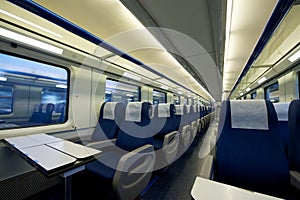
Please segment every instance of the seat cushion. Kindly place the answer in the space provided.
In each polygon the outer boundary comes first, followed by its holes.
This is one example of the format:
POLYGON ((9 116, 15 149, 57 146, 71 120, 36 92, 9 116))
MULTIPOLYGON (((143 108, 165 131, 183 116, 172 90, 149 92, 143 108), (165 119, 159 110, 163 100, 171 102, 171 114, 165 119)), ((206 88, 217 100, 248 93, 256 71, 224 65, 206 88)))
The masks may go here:
POLYGON ((104 152, 101 158, 86 165, 86 169, 90 172, 94 174, 107 180, 112 181, 119 161, 122 155, 120 153, 112 151, 107 151, 109 152, 104 152))

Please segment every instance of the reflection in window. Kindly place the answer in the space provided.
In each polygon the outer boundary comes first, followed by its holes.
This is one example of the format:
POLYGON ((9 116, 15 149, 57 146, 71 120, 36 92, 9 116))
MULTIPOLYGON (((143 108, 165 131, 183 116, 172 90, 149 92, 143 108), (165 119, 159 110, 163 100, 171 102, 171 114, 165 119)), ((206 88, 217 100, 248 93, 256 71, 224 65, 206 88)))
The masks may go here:
POLYGON ((36 126, 63 123, 66 121, 66 108, 68 93, 68 71, 60 67, 54 66, 47 64, 4 54, 0 54, 0 101, 0 111, 2 115, 0 117, 1 122, 0 129, 36 126))
POLYGON ((279 102, 279 87, 278 82, 274 84, 269 86, 266 88, 265 89, 265 99, 268 100, 269 100, 274 103, 279 102))
POLYGON ((13 110, 13 87, 9 86, 6 86, 0 85, 0 115, 2 115, 11 114, 13 110))
POLYGON ((166 103, 166 93, 155 90, 153 90, 153 104, 166 103))
POLYGON ((257 94, 256 90, 255 92, 251 93, 251 99, 256 99, 257 95, 257 94))
POLYGON ((180 96, 178 96, 175 94, 174 93, 173 100, 173 104, 176 105, 180 105, 180 96))
POLYGON ((129 84, 124 83, 112 80, 106 80, 105 98, 105 102, 121 102, 125 103, 132 102, 136 102, 140 101, 140 87, 129 84))

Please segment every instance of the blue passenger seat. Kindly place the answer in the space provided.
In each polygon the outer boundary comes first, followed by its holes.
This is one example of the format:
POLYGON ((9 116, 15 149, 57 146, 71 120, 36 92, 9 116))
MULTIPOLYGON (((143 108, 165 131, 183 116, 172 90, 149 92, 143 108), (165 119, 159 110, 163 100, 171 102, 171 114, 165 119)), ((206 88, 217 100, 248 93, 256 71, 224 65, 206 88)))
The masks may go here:
POLYGON ((101 105, 100 112, 100 113, 97 124, 91 138, 92 141, 98 141, 117 138, 117 135, 119 131, 119 127, 120 127, 124 120, 125 114, 125 109, 126 107, 124 103, 120 102, 105 102, 101 105))
POLYGON ((154 134, 154 146, 157 151, 157 166, 159 167, 167 165, 171 163, 176 158, 179 145, 179 137, 178 132, 176 128, 175 121, 175 104, 165 103, 163 104, 159 104, 154 107, 155 111, 154 112, 154 116, 151 123, 155 131, 154 134))
POLYGON ((118 132, 116 141, 107 140, 98 142, 88 146, 102 150, 102 156, 96 161, 86 165, 86 169, 93 174, 97 175, 104 183, 102 184, 108 184, 112 185, 113 190, 119 199, 134 199, 144 190, 150 180, 155 161, 155 157, 153 145, 153 134, 151 126, 150 113, 151 104, 147 102, 131 102, 127 104, 125 114, 125 120, 120 126, 120 128, 118 132))
POLYGON ((273 104, 269 101, 261 100, 246 100, 242 101, 224 101, 222 105, 219 126, 219 138, 217 143, 216 164, 216 173, 215 180, 246 189, 271 195, 285 197, 289 186, 289 166, 280 140, 277 117, 273 104))
POLYGON ((289 159, 291 180, 291 184, 299 190, 300 190, 300 145, 299 141, 300 139, 300 134, 299 129, 300 131, 300 101, 298 98, 297 100, 293 100, 290 104, 288 114, 289 121, 288 122, 288 126, 290 134, 289 155, 289 159))
POLYGON ((277 114, 279 129, 279 131, 281 139, 285 153, 288 158, 289 141, 290 133, 289 135, 288 124, 288 112, 290 103, 288 102, 284 102, 286 103, 275 103, 273 104, 276 112, 277 114))

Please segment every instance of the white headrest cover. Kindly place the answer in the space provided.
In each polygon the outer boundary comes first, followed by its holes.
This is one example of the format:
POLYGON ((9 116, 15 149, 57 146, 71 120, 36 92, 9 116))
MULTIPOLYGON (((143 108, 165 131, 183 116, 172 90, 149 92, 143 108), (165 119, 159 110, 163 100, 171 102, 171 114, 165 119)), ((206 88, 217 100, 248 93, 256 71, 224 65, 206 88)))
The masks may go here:
POLYGON ((238 101, 230 101, 231 115, 231 122, 232 128, 249 129, 267 130, 269 129, 268 124, 268 118, 266 105, 265 100, 240 100, 242 101, 236 100, 238 101))
POLYGON ((288 121, 288 111, 290 103, 288 102, 284 103, 275 103, 273 104, 277 114, 278 120, 279 121, 288 121))
POLYGON ((182 105, 175 105, 176 110, 175 115, 184 115, 184 106, 182 105))
POLYGON ((117 104, 117 102, 107 102, 104 106, 103 115, 103 119, 105 119, 114 120, 115 118, 115 108, 117 104))
POLYGON ((125 118, 126 121, 141 122, 141 116, 142 106, 142 102, 129 102, 126 107, 125 118))
POLYGON ((159 119, 161 117, 170 117, 170 104, 165 103, 163 104, 158 104, 158 115, 159 119))

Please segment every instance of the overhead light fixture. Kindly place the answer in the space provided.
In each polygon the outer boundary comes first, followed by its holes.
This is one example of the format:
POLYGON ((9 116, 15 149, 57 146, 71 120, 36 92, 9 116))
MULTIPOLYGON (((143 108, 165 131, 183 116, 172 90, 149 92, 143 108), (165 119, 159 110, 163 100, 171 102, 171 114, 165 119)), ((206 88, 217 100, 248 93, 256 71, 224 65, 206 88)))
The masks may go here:
POLYGON ((0 77, 0 81, 7 81, 7 78, 5 77, 0 77))
POLYGON ((291 62, 294 62, 298 59, 300 58, 300 50, 299 50, 290 57, 287 59, 291 62))
POLYGON ((57 89, 58 88, 61 88, 66 89, 67 87, 67 85, 63 84, 56 84, 57 89))
POLYGON ((183 93, 180 91, 176 92, 181 95, 183 93))
POLYGON ((170 88, 168 87, 164 85, 163 86, 162 84, 161 89, 168 90, 170 88))
POLYGON ((247 87, 246 92, 249 92, 251 89, 252 88, 248 88, 247 87))
POLYGON ((0 8, 0 13, 1 13, 8 16, 13 18, 17 20, 27 24, 31 26, 39 29, 43 31, 51 34, 58 37, 62 38, 62 36, 54 32, 43 27, 31 22, 26 20, 22 18, 12 14, 8 12, 1 9, 0 8))
POLYGON ((134 80, 141 81, 141 78, 137 76, 127 72, 126 71, 123 75, 123 76, 134 80))
POLYGON ((258 79, 258 84, 260 84, 266 81, 268 79, 266 77, 262 77, 259 81, 258 79))
POLYGON ((0 36, 1 36, 18 41, 25 44, 32 46, 48 51, 58 54, 62 54, 63 53, 63 49, 59 48, 41 41, 28 37, 12 31, 4 29, 0 27, 0 36))
POLYGON ((133 70, 137 68, 132 66, 131 66, 127 64, 123 64, 123 67, 129 70, 133 71, 133 70))
POLYGON ((127 97, 134 97, 134 95, 132 94, 126 94, 127 97))
POLYGON ((110 91, 105 91, 105 94, 112 94, 112 92, 110 91))
POLYGON ((242 93, 240 93, 240 96, 245 95, 242 93))

